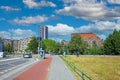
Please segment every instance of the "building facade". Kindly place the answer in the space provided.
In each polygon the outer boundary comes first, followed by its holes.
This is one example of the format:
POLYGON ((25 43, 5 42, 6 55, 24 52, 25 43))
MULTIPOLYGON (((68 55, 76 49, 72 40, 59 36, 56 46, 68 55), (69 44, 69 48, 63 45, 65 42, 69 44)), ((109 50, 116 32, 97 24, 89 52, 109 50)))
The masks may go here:
POLYGON ((12 41, 13 45, 12 43, 13 51, 16 52, 18 51, 18 44, 19 40, 14 40, 12 41))
POLYGON ((12 45, 13 44, 11 39, 3 39, 3 45, 7 45, 8 44, 12 45))
POLYGON ((2 51, 3 44, 4 45, 10 44, 12 47, 13 52, 19 52, 17 51, 21 52, 19 51, 25 51, 26 47, 27 49, 27 45, 32 39, 32 37, 25 38, 25 39, 16 40, 6 39, 2 39, 0 36, 0 51, 2 51))
POLYGON ((62 45, 68 45, 69 43, 69 41, 63 40, 61 42, 62 45))
POLYGON ((96 35, 93 33, 74 33, 70 35, 72 36, 71 37, 75 36, 76 35, 80 36, 85 42, 87 42, 90 47, 93 47, 94 45, 98 46, 102 46, 103 45, 103 41, 96 35))
POLYGON ((40 39, 39 40, 49 39, 48 38, 48 27, 46 26, 40 26, 39 30, 40 29, 39 33, 40 31, 40 39))
POLYGON ((2 40, 3 45, 5 45, 10 44, 12 47, 13 52, 17 51, 18 49, 18 40, 7 39, 3 39, 3 42, 2 40))
POLYGON ((27 47, 27 45, 32 39, 32 37, 28 37, 30 38, 20 39, 18 42, 18 51, 20 51, 24 52, 27 47))

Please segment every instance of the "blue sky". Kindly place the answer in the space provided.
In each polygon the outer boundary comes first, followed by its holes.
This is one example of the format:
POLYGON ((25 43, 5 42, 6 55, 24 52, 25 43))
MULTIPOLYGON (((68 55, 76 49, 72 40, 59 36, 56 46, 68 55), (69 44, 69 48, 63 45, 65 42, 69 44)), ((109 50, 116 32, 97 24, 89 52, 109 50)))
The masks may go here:
POLYGON ((43 25, 48 26, 49 30, 49 38, 58 41, 65 39, 63 40, 70 40, 71 33, 81 33, 86 32, 84 33, 92 32, 99 36, 101 39, 105 39, 109 34, 113 32, 114 29, 120 30, 120 0, 0 0, 0 36, 2 36, 4 38, 10 38, 19 39, 28 37, 33 36, 38 36, 38 27, 39 25, 43 25))

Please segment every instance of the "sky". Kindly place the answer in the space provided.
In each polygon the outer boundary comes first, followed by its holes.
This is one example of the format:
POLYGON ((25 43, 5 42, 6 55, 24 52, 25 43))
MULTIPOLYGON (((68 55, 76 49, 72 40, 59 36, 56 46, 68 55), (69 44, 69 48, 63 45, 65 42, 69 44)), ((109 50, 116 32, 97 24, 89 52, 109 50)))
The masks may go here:
POLYGON ((4 38, 21 39, 32 36, 38 36, 39 34, 38 32, 39 26, 48 26, 48 29, 49 39, 52 39, 58 41, 65 40, 69 41, 71 38, 71 33, 94 33, 100 37, 101 39, 105 39, 110 34, 115 30, 113 29, 120 30, 120 0, 0 0, 0 36, 2 36, 4 38))

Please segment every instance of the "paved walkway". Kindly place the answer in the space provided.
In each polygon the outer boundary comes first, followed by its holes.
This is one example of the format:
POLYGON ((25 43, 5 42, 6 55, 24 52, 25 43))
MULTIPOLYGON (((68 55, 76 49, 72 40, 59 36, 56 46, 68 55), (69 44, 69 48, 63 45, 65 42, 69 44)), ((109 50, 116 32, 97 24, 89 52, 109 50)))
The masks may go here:
POLYGON ((75 78, 68 68, 66 66, 63 61, 58 57, 60 56, 53 56, 53 60, 50 68, 48 76, 48 80, 75 80, 75 78))
POLYGON ((48 69, 51 63, 52 59, 52 57, 46 57, 48 58, 40 61, 30 68, 15 78, 12 80, 46 80, 48 73, 48 69))

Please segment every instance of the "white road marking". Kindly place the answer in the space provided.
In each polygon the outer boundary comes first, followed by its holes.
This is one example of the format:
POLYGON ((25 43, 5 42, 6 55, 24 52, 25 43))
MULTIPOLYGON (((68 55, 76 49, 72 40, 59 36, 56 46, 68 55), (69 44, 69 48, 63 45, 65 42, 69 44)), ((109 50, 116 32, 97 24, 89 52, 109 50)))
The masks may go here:
POLYGON ((31 61, 27 63, 20 65, 18 65, 22 67, 17 68, 18 67, 17 65, 16 69, 14 68, 16 67, 12 68, 16 70, 11 71, 1 76, 0 75, 0 80, 4 80, 6 78, 13 75, 14 74, 27 67, 35 63, 36 62, 38 61, 36 59, 35 61, 31 61), (28 65, 28 63, 29 63, 29 64, 28 65), (10 76, 8 76, 8 75, 9 75, 10 76))

